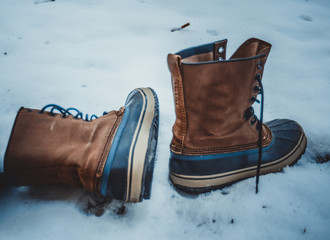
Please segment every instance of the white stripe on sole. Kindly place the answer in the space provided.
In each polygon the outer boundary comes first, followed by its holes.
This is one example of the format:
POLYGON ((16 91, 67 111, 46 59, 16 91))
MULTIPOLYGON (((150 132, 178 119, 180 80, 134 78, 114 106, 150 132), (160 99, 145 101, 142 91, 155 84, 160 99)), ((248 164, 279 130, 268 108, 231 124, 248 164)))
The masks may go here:
POLYGON ((153 120, 155 113, 155 101, 154 96, 151 90, 147 88, 140 88, 136 90, 138 90, 143 97, 143 105, 139 119, 133 138, 130 149, 128 163, 127 183, 126 200, 128 202, 139 202, 140 200, 141 193, 143 189, 143 181, 145 166, 145 161, 148 148, 149 136, 150 131, 153 120), (145 112, 144 118, 142 119, 144 111, 145 112))

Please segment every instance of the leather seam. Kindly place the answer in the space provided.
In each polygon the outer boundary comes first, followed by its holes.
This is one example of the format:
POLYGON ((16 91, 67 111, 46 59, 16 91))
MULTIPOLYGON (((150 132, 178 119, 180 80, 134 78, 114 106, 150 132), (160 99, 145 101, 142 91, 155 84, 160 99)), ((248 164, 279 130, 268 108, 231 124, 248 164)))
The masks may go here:
MULTIPOLYGON (((189 154, 195 155, 214 154, 227 153, 239 151, 243 151, 253 149, 258 147, 258 142, 254 142, 254 143, 238 145, 225 147, 202 148, 185 148, 187 147, 180 148, 174 144, 171 145, 171 148, 172 152, 176 153, 189 154)), ((263 147, 267 147, 271 143, 273 138, 271 132, 268 127, 266 127, 268 134, 266 135, 270 136, 270 137, 263 140, 263 147)))
POLYGON ((182 71, 182 67, 179 60, 178 64, 179 72, 180 72, 181 82, 181 89, 180 89, 182 97, 181 106, 182 104, 182 113, 181 111, 182 117, 182 126, 181 141, 181 147, 183 150, 184 146, 185 137, 187 130, 187 115, 185 109, 185 102, 184 91, 184 87, 183 85, 184 83, 182 71))
POLYGON ((112 142, 119 126, 123 115, 121 114, 122 115, 118 116, 114 125, 111 129, 102 153, 97 167, 94 175, 95 177, 93 189, 94 192, 99 193, 100 191, 101 184, 101 180, 103 173, 106 160, 111 148, 112 142))

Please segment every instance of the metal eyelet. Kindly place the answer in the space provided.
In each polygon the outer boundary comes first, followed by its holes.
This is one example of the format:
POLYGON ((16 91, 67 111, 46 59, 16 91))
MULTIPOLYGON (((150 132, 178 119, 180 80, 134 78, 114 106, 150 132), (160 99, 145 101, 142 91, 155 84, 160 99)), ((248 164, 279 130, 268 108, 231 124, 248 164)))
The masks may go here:
POLYGON ((218 60, 222 61, 224 59, 221 57, 219 57, 218 60))
POLYGON ((254 94, 255 93, 259 93, 260 89, 259 85, 255 85, 253 89, 254 94))
POLYGON ((257 64, 257 69, 260 70, 262 69, 263 65, 263 64, 260 60, 257 64))
POLYGON ((260 81, 261 79, 261 74, 259 73, 257 73, 255 77, 256 82, 257 81, 260 81))
POLYGON ((250 107, 246 109, 243 115, 243 117, 246 121, 251 118, 254 114, 254 110, 253 107, 250 107))
POLYGON ((256 101, 256 97, 254 96, 252 96, 249 101, 251 102, 249 103, 254 103, 256 101))
POLYGON ((219 47, 218 49, 218 53, 223 53, 224 52, 224 48, 223 47, 219 47))
POLYGON ((251 119, 250 123, 252 127, 257 121, 257 118, 255 116, 251 119))

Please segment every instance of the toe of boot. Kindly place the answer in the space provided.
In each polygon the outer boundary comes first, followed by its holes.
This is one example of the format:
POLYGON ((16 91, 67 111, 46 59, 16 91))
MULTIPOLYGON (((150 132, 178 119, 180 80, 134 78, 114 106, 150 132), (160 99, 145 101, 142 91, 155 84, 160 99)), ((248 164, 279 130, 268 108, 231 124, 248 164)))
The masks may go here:
MULTIPOLYGON (((273 140, 270 147, 265 151, 264 155, 265 160, 269 159, 272 164, 280 169, 288 165, 293 165, 299 160, 301 156, 305 151, 307 144, 307 139, 303 130, 301 126, 296 122, 292 120, 286 119, 276 119, 271 121, 264 123, 269 127, 272 132, 273 136, 273 140)), ((266 169, 261 171, 267 173, 266 169)))
POLYGON ((125 111, 121 122, 115 135, 105 167, 102 180, 101 189, 101 194, 129 202, 138 202, 150 198, 151 186, 158 134, 158 101, 156 93, 150 88, 139 88, 132 91, 128 96, 125 105, 125 111))

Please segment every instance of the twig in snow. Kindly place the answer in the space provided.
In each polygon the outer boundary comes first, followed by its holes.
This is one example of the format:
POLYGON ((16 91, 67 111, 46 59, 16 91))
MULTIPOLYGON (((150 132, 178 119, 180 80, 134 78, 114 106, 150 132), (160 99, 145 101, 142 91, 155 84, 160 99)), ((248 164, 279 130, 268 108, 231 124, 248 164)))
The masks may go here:
POLYGON ((53 2, 56 0, 35 0, 34 3, 36 4, 49 2, 53 2))
POLYGON ((180 27, 171 29, 171 32, 173 32, 181 30, 189 26, 191 24, 189 22, 185 24, 180 27))

